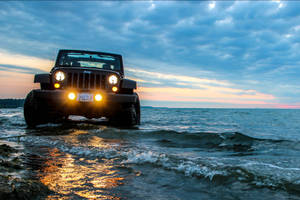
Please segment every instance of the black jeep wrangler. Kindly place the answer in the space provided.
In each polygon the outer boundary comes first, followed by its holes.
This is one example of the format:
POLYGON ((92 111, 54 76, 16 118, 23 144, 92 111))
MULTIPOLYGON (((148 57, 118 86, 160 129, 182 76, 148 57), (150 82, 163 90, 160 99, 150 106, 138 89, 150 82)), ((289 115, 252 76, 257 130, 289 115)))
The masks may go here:
POLYGON ((69 115, 80 115, 89 118, 93 118, 106 117, 110 123, 117 125, 132 126, 140 123, 140 104, 138 95, 133 91, 137 87, 135 81, 124 78, 124 71, 123 67, 122 56, 116 54, 99 52, 75 50, 60 50, 57 57, 55 65, 49 73, 45 74, 35 74, 34 83, 40 83, 40 89, 33 90, 27 95, 24 105, 24 115, 26 123, 30 127, 40 124, 52 122, 58 122, 64 119, 67 119, 69 115))

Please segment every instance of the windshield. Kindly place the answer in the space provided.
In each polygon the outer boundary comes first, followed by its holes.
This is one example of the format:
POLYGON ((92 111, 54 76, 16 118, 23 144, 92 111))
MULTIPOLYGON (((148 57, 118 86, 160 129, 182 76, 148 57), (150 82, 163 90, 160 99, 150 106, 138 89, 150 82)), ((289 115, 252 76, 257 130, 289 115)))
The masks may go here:
POLYGON ((61 66, 80 67, 84 67, 97 68, 111 70, 119 71, 121 70, 120 59, 117 57, 112 56, 108 55, 99 54, 91 53, 87 53, 67 52, 63 52, 65 53, 61 53, 61 55, 59 59, 59 65, 61 66))

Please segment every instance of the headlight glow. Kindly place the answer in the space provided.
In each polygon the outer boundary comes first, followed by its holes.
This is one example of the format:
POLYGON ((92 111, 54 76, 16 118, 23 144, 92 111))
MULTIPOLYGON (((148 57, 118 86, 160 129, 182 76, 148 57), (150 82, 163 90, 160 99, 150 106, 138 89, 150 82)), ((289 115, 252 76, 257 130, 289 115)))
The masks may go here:
POLYGON ((55 83, 54 86, 56 89, 60 88, 60 84, 59 83, 55 83))
POLYGON ((65 75, 64 72, 60 71, 57 71, 55 74, 55 79, 58 81, 63 81, 65 79, 65 75))
POLYGON ((115 92, 119 91, 118 90, 118 89, 115 85, 113 88, 112 86, 112 91, 115 92))
POLYGON ((70 92, 68 95, 68 98, 71 100, 75 100, 76 96, 74 92, 70 92))
POLYGON ((110 84, 114 85, 118 83, 118 77, 116 75, 112 75, 108 77, 110 78, 108 80, 110 84))
POLYGON ((95 98, 96 101, 101 101, 102 99, 102 95, 100 94, 96 94, 94 98, 95 98))

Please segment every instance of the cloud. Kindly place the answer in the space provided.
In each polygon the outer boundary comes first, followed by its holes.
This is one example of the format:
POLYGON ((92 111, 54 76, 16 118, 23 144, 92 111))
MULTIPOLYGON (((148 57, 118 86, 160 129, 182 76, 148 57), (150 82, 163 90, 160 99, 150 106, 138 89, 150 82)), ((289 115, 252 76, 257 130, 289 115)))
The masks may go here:
POLYGON ((144 78, 141 80, 136 79, 142 85, 138 90, 143 100, 154 101, 165 101, 188 102, 196 102, 201 103, 206 102, 211 102, 227 104, 264 105, 272 105, 274 100, 276 99, 273 95, 261 93, 254 90, 247 90, 232 88, 234 86, 230 83, 225 81, 219 81, 207 79, 203 79, 190 76, 184 76, 178 75, 153 72, 137 69, 127 68, 127 71, 144 78), (146 80, 159 80, 158 85, 153 87, 146 86, 143 84, 149 82, 146 80), (169 87, 173 81, 176 83, 173 87, 169 87))
POLYGON ((220 26, 233 24, 233 19, 230 17, 226 17, 226 18, 219 20, 216 21, 215 24, 220 26))
POLYGON ((155 9, 156 7, 156 6, 153 0, 150 0, 150 7, 149 5, 148 10, 150 10, 150 11, 155 9))
POLYGON ((33 72, 35 68, 37 72, 51 71, 50 70, 54 65, 54 61, 52 60, 43 59, 36 57, 23 55, 21 54, 16 54, 0 49, 0 64, 3 68, 7 68, 7 69, 11 68, 15 69, 31 71, 33 72))
POLYGON ((130 72, 132 72, 139 75, 139 76, 151 78, 155 77, 156 79, 163 80, 179 81, 181 82, 197 84, 208 84, 223 85, 227 86, 230 85, 229 83, 225 81, 213 80, 188 76, 175 75, 171 74, 155 72, 152 72, 139 69, 127 68, 126 70, 130 72))
POLYGON ((209 3, 208 8, 211 10, 215 8, 216 4, 216 2, 212 1, 214 2, 209 3))
POLYGON ((1 73, 7 71, 25 73, 32 73, 35 69, 48 72, 52 65, 59 48, 70 49, 96 50, 123 54, 125 65, 129 66, 128 75, 138 80, 144 88, 174 88, 203 89, 217 91, 216 93, 242 95, 253 93, 258 97, 262 94, 270 94, 275 99, 263 100, 256 99, 252 101, 274 102, 279 100, 283 104, 295 103, 295 99, 299 98, 300 94, 294 94, 299 84, 300 44, 299 28, 300 15, 298 2, 288 1, 188 1, 181 2, 171 1, 152 1, 108 2, 104 1, 78 2, 57 2, 51 1, 43 2, 35 1, 25 2, 1 1, 0 6, 0 57, 1 73), (281 85, 289 85, 288 89, 283 89, 281 85))
POLYGON ((0 64, 0 71, 7 71, 20 73, 31 74, 41 73, 45 73, 46 71, 35 68, 26 67, 11 65, 4 65, 0 64))

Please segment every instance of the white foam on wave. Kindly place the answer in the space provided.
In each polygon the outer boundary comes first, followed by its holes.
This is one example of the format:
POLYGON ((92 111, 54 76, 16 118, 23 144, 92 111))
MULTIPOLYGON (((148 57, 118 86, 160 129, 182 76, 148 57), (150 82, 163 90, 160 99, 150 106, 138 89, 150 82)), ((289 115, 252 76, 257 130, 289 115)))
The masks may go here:
POLYGON ((24 135, 24 131, 20 130, 2 130, 1 137, 1 138, 8 137, 15 137, 22 136, 24 135))
MULTIPOLYGON (((180 158, 173 156, 169 156, 163 153, 157 153, 150 150, 142 152, 135 150, 129 150, 131 151, 122 153, 128 158, 121 163, 128 164, 126 163, 135 164, 143 164, 148 163, 153 164, 164 167, 164 168, 177 171, 183 173, 187 176, 202 176, 208 178, 212 180, 215 175, 227 175, 227 172, 224 170, 219 170, 214 167, 216 164, 215 160, 213 163, 205 162, 199 163, 199 160, 195 161, 191 159, 186 159, 180 158)), ((224 165, 218 162, 218 167, 222 166, 224 165)))
POLYGON ((19 116, 23 115, 23 114, 22 110, 17 108, 18 109, 0 109, 0 117, 5 117, 10 118, 15 116, 19 116))
POLYGON ((227 172, 223 170, 219 170, 213 169, 207 166, 199 164, 196 164, 190 161, 185 161, 187 162, 180 163, 177 167, 173 168, 178 171, 182 172, 187 176, 203 176, 210 179, 211 180, 217 175, 227 176, 227 172))
POLYGON ((37 126, 37 128, 53 127, 58 127, 62 125, 63 124, 57 123, 48 123, 46 124, 42 124, 37 126))
POLYGON ((148 149, 143 151, 140 149, 132 149, 127 152, 123 152, 123 155, 128 158, 122 161, 123 164, 137 164, 141 165, 149 163, 162 167, 169 170, 173 170, 182 173, 186 176, 196 176, 208 178, 212 181, 217 176, 221 176, 229 178, 235 178, 240 181, 247 182, 259 186, 263 186, 275 188, 283 188, 285 183, 300 184, 299 168, 286 168, 267 163, 261 163, 257 161, 254 162, 245 160, 241 160, 237 163, 233 164, 232 159, 223 159, 212 157, 205 157, 196 159, 177 157, 173 155, 169 155, 162 153, 158 153, 148 149))
POLYGON ((253 181, 256 185, 261 186, 265 186, 276 187, 285 185, 287 183, 297 184, 297 186, 300 182, 300 172, 299 174, 300 168, 284 167, 269 163, 260 162, 254 161, 248 161, 248 162, 240 166, 242 166, 243 167, 253 174, 255 174, 258 176, 255 176, 253 181))
POLYGON ((300 168, 295 168, 285 167, 281 167, 273 164, 267 163, 258 162, 254 161, 252 161, 247 163, 243 166, 253 166, 257 165, 258 167, 261 166, 265 166, 271 169, 272 168, 279 170, 295 171, 299 171, 296 173, 299 173, 300 169, 300 168))
POLYGON ((87 118, 82 116, 72 115, 70 115, 69 118, 70 120, 79 121, 83 121, 87 120, 87 118))
POLYGON ((17 110, 13 110, 13 113, 10 109, 8 110, 0 110, 0 120, 5 122, 3 124, 3 125, 8 128, 15 128, 15 126, 20 127, 18 126, 23 126, 25 125, 25 121, 23 115, 23 113, 17 110))
POLYGON ((123 152, 122 155, 127 157, 127 159, 122 162, 125 163, 132 163, 136 164, 149 163, 165 163, 169 160, 168 159, 165 154, 158 154, 154 152, 150 151, 140 152, 135 151, 137 150, 131 150, 127 152, 123 152))
POLYGON ((95 118, 89 119, 83 116, 74 115, 70 115, 68 119, 74 121, 83 121, 81 122, 90 121, 99 122, 106 121, 106 118, 104 117, 99 118, 95 118))

